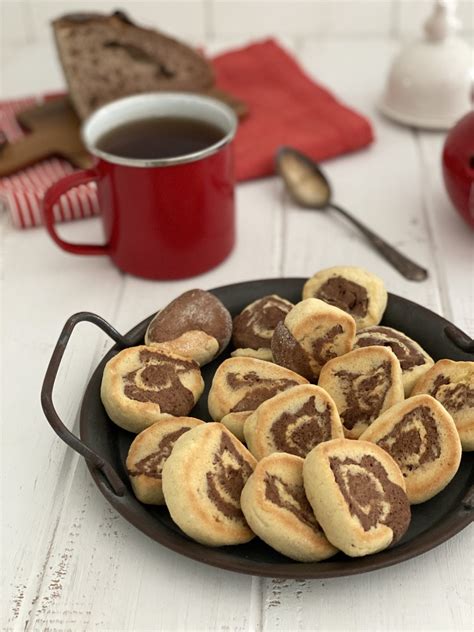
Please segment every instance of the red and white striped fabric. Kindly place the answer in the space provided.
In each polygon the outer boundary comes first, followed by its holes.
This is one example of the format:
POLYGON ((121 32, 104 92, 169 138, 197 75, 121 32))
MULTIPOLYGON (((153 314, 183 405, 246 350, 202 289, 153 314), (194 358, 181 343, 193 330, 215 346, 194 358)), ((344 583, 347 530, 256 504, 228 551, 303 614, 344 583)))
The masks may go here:
MULTIPOLYGON (((59 158, 51 158, 35 164, 8 177, 0 178, 0 208, 10 214, 14 226, 18 228, 27 228, 42 225, 41 208, 44 195, 48 188, 63 177, 76 170, 69 162, 59 158)), ((89 217, 99 213, 95 183, 90 183, 71 190, 61 198, 54 208, 55 220, 58 222, 89 217)), ((25 109, 41 102, 42 99, 28 98, 24 99, 0 102, 0 130, 5 136, 9 143, 13 143, 25 134, 16 119, 16 114, 25 109)))

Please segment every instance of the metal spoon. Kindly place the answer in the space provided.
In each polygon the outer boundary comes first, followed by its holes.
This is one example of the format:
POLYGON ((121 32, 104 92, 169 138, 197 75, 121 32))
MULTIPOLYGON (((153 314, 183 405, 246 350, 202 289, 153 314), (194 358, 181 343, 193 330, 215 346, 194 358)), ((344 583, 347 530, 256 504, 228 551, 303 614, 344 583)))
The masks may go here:
POLYGON ((290 147, 281 147, 278 152, 276 158, 277 170, 282 177, 291 196, 299 205, 308 208, 321 210, 329 208, 337 211, 354 224, 366 237, 375 249, 395 268, 407 279, 415 281, 425 280, 428 276, 428 271, 410 260, 343 209, 331 201, 332 194, 329 182, 317 164, 307 156, 290 147))

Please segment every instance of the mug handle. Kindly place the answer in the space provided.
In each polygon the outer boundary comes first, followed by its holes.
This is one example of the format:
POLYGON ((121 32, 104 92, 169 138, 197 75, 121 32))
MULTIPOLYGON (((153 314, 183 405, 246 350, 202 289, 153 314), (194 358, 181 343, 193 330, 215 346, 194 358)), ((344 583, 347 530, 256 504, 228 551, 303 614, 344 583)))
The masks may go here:
POLYGON ((66 193, 69 189, 85 184, 96 181, 99 177, 97 173, 94 169, 83 170, 66 176, 51 186, 47 191, 44 198, 42 210, 44 223, 50 235, 57 245, 66 251, 74 254, 91 255, 98 255, 107 254, 109 250, 108 244, 79 244, 67 242, 60 237, 55 230, 53 208, 61 196, 66 193))

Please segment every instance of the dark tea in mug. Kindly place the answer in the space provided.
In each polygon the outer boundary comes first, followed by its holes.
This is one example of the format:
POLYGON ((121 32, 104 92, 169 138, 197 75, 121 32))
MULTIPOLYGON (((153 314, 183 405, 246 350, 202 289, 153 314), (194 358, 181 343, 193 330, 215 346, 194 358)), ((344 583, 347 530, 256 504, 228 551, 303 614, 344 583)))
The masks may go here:
POLYGON ((192 154, 200 151, 217 143, 225 136, 225 132, 217 126, 207 121, 175 116, 163 116, 127 122, 110 130, 97 140, 96 147, 106 153, 124 158, 139 159, 163 159, 192 154))

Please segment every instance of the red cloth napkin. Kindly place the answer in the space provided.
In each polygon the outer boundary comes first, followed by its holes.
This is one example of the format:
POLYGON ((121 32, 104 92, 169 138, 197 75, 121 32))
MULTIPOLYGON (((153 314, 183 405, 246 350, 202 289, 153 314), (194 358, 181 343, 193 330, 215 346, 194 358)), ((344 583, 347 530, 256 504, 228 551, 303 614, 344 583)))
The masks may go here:
POLYGON ((291 145, 318 161, 361 148, 369 144, 374 139, 369 121, 341 103, 327 90, 310 79, 292 57, 271 38, 218 56, 213 60, 218 87, 229 92, 244 101, 249 106, 249 115, 240 123, 236 138, 236 180, 245 180, 269 175, 274 172, 274 154, 280 145, 291 145))
MULTIPOLYGON (((235 142, 237 180, 241 181, 269 175, 274 172, 274 155, 280 145, 292 145, 317 160, 321 160, 364 147, 372 141, 373 136, 370 124, 365 118, 340 103, 331 93, 307 77, 295 60, 271 38, 215 57, 213 61, 217 78, 217 86, 244 101, 250 110, 248 116, 240 123, 235 142)), ((41 205, 44 194, 49 186, 74 169, 67 161, 52 157, 0 181, 0 205, 9 211, 15 226, 25 228, 41 224, 41 205)), ((84 218, 99 212, 95 184, 81 186, 64 195, 54 209, 56 221, 84 218)), ((0 129, 12 143, 24 133, 16 122, 15 114, 38 101, 34 98, 0 103, 0 129)))

